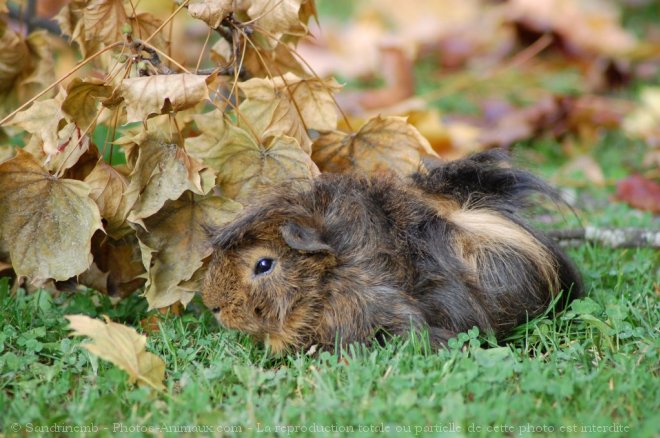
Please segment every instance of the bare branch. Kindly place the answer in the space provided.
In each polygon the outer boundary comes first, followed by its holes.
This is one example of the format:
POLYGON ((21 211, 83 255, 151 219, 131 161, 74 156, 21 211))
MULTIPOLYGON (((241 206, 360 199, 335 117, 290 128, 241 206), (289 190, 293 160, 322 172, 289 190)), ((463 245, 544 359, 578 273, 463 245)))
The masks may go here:
POLYGON ((556 240, 563 246, 578 246, 586 242, 593 243, 613 248, 632 248, 641 247, 660 248, 660 230, 650 230, 630 228, 599 228, 588 226, 582 229, 555 230, 547 232, 548 236, 556 240))

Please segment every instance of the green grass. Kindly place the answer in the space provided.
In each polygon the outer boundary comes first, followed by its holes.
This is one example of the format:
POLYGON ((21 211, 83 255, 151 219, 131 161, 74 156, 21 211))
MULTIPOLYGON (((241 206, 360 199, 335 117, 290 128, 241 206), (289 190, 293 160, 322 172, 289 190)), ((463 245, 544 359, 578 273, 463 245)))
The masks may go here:
MULTIPOLYGON (((84 426, 108 434, 115 430, 135 431, 135 427, 209 430, 260 436, 283 435, 297 427, 311 437, 310 427, 331 431, 343 427, 365 435, 397 436, 406 431, 427 436, 438 435, 442 429, 484 436, 497 425, 509 436, 529 436, 534 432, 576 432, 573 436, 657 436, 660 426, 657 414, 660 410, 659 365, 659 252, 649 249, 616 250, 586 245, 569 251, 584 273, 590 294, 557 318, 541 318, 517 329, 507 345, 492 346, 475 331, 460 335, 468 347, 432 352, 422 336, 400 339, 384 347, 349 346, 343 357, 325 352, 311 356, 299 353, 276 358, 246 337, 219 328, 198 301, 194 301, 183 316, 159 316, 160 331, 150 335, 147 349, 160 355, 167 364, 167 388, 162 394, 128 384, 124 372, 80 348, 81 339, 69 337, 64 314, 81 313, 96 317, 102 314, 135 327, 148 313, 143 299, 136 296, 116 304, 92 291, 54 296, 45 292, 11 294, 7 278, 0 283, 0 385, 0 429, 10 435, 19 427, 22 433, 44 427, 84 426)), ((613 207, 582 215, 583 222, 615 226, 632 217, 639 226, 656 226, 654 219, 617 204, 613 207)))
MULTIPOLYGON (((354 432, 350 436, 437 436, 445 432, 452 435, 490 436, 492 430, 506 436, 542 436, 546 435, 651 437, 660 435, 660 364, 660 272, 660 252, 647 248, 618 250, 586 245, 568 250, 584 275, 589 297, 576 301, 565 314, 536 319, 517 329, 506 344, 494 345, 475 330, 459 335, 465 349, 453 344, 448 350, 432 351, 423 337, 415 336, 396 340, 383 347, 350 346, 340 354, 323 352, 310 356, 300 353, 277 358, 242 334, 220 329, 199 300, 194 300, 182 316, 158 315, 160 331, 149 334, 148 349, 166 360, 166 390, 161 393, 128 384, 125 373, 81 348, 82 338, 70 338, 64 314, 104 315, 137 328, 148 315, 145 299, 135 296, 117 303, 93 291, 53 295, 44 291, 27 295, 21 288, 13 294, 7 279, 0 280, 0 434, 80 435, 97 429, 103 436, 120 431, 146 435, 189 430, 204 431, 205 435, 286 436, 297 430, 310 437, 325 429, 330 435, 343 436, 342 430, 354 432), (74 428, 82 432, 64 433, 64 428, 74 428)), ((599 226, 632 226, 659 229, 660 220, 610 200, 611 187, 578 189, 578 196, 594 201, 578 204, 581 223, 599 226)), ((625 143, 621 136, 612 133, 591 151, 601 164, 608 179, 622 178, 639 162, 638 145, 625 143)), ((516 149, 522 163, 548 178, 567 160, 556 141, 537 139, 516 149)), ((433 103, 443 110, 469 114, 479 110, 462 91, 446 94, 433 103)), ((434 63, 420 63, 417 67, 419 94, 431 93, 438 87, 434 63)), ((347 17, 353 7, 351 1, 320 1, 321 14, 347 17)), ((550 87, 571 90, 575 78, 569 74, 545 78, 550 87)), ((645 18, 640 14, 625 17, 632 28, 645 18)), ((560 226, 575 226, 578 220, 569 214, 560 226)))

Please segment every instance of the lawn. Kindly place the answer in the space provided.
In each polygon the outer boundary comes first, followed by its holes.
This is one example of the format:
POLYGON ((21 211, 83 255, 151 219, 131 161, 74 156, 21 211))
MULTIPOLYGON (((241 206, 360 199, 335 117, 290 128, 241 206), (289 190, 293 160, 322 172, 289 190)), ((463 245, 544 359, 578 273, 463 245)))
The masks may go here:
MULTIPOLYGON (((166 390, 161 393, 128 384, 123 371, 80 348, 81 339, 69 337, 64 314, 103 315, 135 327, 148 316, 145 300, 137 296, 116 303, 93 291, 55 295, 45 292, 11 294, 8 279, 0 281, 0 404, 2 428, 7 434, 65 430, 112 432, 117 431, 151 433, 194 431, 250 435, 329 432, 337 435, 344 431, 397 435, 401 432, 437 435, 441 432, 486 435, 495 430, 509 436, 562 432, 584 435, 657 436, 659 428, 660 390, 658 383, 660 254, 652 249, 610 249, 586 244, 568 251, 583 272, 589 297, 576 301, 565 314, 537 319, 518 329, 507 344, 495 345, 475 331, 460 335, 468 347, 431 351, 422 336, 399 339, 383 347, 350 346, 340 353, 292 354, 277 358, 245 336, 219 328, 210 314, 196 299, 181 316, 156 314, 157 329, 149 332, 148 350, 160 355, 167 364, 166 390)), ((658 228, 658 219, 607 200, 607 192, 596 191, 584 195, 594 199, 593 209, 578 212, 582 224, 658 228)), ((551 172, 552 159, 536 170, 551 172)), ((610 153, 604 144, 601 156, 610 153)), ((577 221, 569 215, 566 222, 577 221)))
MULTIPOLYGON (((10 278, 0 279, 0 435, 108 435, 119 432, 148 436, 200 432, 205 435, 278 436, 328 434, 332 436, 438 436, 489 436, 494 433, 506 436, 660 436, 660 251, 649 248, 614 249, 586 243, 566 249, 584 276, 587 294, 559 316, 549 313, 516 329, 506 341, 499 344, 476 329, 463 333, 446 350, 432 351, 424 334, 398 338, 383 346, 350 345, 335 352, 315 351, 276 356, 246 336, 220 327, 198 297, 179 315, 147 310, 147 301, 137 294, 119 301, 87 288, 77 292, 13 291, 10 278), (164 391, 129 384, 124 371, 81 348, 86 339, 71 336, 65 315, 82 314, 99 318, 104 315, 148 335, 147 350, 160 356, 167 365, 164 391)), ((586 225, 660 230, 660 218, 612 200, 614 181, 627 176, 631 167, 641 160, 641 148, 616 131, 603 136, 586 153, 601 166, 606 184, 595 189, 580 171, 568 181, 555 180, 574 200, 575 213, 535 216, 544 228, 570 228, 586 225)), ((555 139, 536 138, 517 144, 513 151, 515 161, 550 180, 571 160, 555 139)), ((435 66, 422 62, 416 65, 417 94, 432 93, 438 86, 435 66)), ((431 103, 441 110, 472 110, 471 103, 458 93, 431 103)), ((345 18, 349 15, 351 2, 321 2, 321 13, 345 18)), ((633 98, 636 92, 634 86, 624 92, 633 98)), ((98 129, 95 137, 105 138, 105 131, 98 129)), ((553 78, 568 81, 570 75, 553 78)))

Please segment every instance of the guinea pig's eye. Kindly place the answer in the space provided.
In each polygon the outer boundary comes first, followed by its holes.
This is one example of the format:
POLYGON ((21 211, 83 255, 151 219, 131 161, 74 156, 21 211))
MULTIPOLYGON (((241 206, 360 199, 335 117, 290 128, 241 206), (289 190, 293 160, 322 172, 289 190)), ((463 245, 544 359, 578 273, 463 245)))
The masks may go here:
POLYGON ((274 264, 275 264, 273 259, 267 258, 262 258, 257 261, 254 270, 255 275, 259 275, 264 274, 270 272, 273 268, 274 264))

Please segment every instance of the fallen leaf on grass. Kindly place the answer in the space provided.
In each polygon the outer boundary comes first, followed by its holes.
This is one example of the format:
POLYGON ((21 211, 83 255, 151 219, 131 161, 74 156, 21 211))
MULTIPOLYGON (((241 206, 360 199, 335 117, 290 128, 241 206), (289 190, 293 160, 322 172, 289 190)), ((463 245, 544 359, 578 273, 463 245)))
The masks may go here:
MULTIPOLYGON (((338 97, 339 104, 344 111, 353 115, 390 107, 414 95, 414 85, 413 65, 409 55, 403 48, 393 45, 380 47, 381 63, 380 72, 385 82, 385 86, 381 88, 342 93, 338 97)), ((325 129, 335 129, 331 127, 325 129)))
POLYGON ((51 278, 58 280, 65 280, 86 270, 93 260, 90 251, 92 234, 102 227, 99 211, 93 200, 89 197, 90 187, 82 181, 59 179, 53 176, 29 153, 18 150, 18 154, 15 158, 0 164, 0 241, 4 241, 9 249, 12 262, 17 274, 39 280, 51 278))
POLYGON ((108 317, 104 316, 105 322, 82 315, 68 315, 64 317, 69 320, 73 336, 89 336, 93 342, 81 344, 84 348, 93 354, 112 363, 129 374, 129 383, 145 384, 155 389, 160 390, 164 389, 165 367, 164 361, 156 355, 145 350, 147 338, 143 335, 138 334, 136 330, 124 325, 112 322, 108 317))
POLYGON ((636 136, 647 139, 650 137, 655 137, 660 136, 660 87, 648 87, 643 89, 640 95, 640 103, 639 107, 629 114, 624 121, 623 128, 629 135, 636 136))
POLYGON ((540 34, 553 32, 562 38, 562 48, 575 54, 585 51, 591 53, 608 56, 616 56, 630 52, 635 47, 636 41, 633 35, 624 30, 620 23, 620 18, 615 3, 605 2, 594 2, 590 0, 510 0, 506 9, 509 19, 529 30, 540 34))
POLYGON ((553 179, 563 185, 571 185, 571 181, 578 181, 585 180, 589 183, 599 187, 605 186, 606 181, 605 176, 601 167, 590 155, 582 155, 577 157, 561 167, 556 174, 553 179))
POLYGON ((660 213, 660 184, 645 178, 640 175, 631 175, 617 183, 616 197, 637 209, 649 211, 655 214, 660 213))
POLYGON ((322 172, 345 172, 357 169, 370 173, 389 171, 393 171, 401 175, 407 175, 417 170, 422 156, 427 155, 437 155, 423 136, 402 117, 382 117, 378 116, 370 120, 356 133, 350 134, 338 131, 333 131, 322 134, 314 143, 312 158, 322 172))

